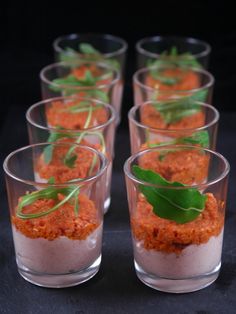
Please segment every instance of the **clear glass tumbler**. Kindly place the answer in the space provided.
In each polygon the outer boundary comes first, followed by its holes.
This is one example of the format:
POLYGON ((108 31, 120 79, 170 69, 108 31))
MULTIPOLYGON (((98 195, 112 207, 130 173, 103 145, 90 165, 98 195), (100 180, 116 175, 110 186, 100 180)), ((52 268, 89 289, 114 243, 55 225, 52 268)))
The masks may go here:
POLYGON ((210 73, 205 70, 187 66, 181 68, 175 65, 163 64, 158 66, 152 66, 140 69, 133 75, 134 101, 135 105, 139 105, 144 102, 150 100, 160 100, 158 101, 184 98, 190 98, 193 100, 199 101, 211 104, 214 81, 214 77, 210 73))
POLYGON ((120 115, 123 85, 121 81, 119 72, 105 63, 90 61, 81 61, 75 62, 65 62, 55 63, 47 66, 41 70, 40 74, 42 93, 42 100, 54 97, 76 95, 76 96, 92 98, 111 104, 119 115, 120 115))
POLYGON ((209 148, 214 150, 216 145, 217 133, 219 117, 219 113, 216 108, 210 105, 195 101, 191 101, 183 99, 177 99, 179 100, 165 101, 161 102, 155 101, 149 101, 144 103, 139 106, 133 106, 130 110, 128 115, 129 121, 130 136, 131 150, 132 154, 145 149, 165 145, 183 144, 196 145, 202 147, 209 148))
POLYGON ((57 288, 77 285, 88 280, 98 272, 101 261, 104 201, 106 192, 105 185, 107 166, 107 161, 104 155, 90 147, 69 143, 57 143, 51 142, 32 145, 18 149, 7 156, 4 162, 4 168, 7 188, 11 222, 18 270, 23 278, 32 283, 40 286, 57 288), (70 160, 66 155, 69 150, 73 151, 70 160))
POLYGON ((59 97, 53 98, 39 102, 31 106, 27 111, 26 116, 30 143, 33 144, 43 142, 61 141, 72 142, 89 146, 99 151, 105 155, 109 161, 107 174, 106 187, 105 213, 108 209, 110 204, 110 194, 112 171, 112 167, 114 155, 114 143, 116 123, 117 116, 113 107, 100 101, 82 97, 59 97))
POLYGON ((71 34, 63 36, 57 37, 53 43, 53 47, 55 54, 55 58, 57 62, 64 61, 74 61, 78 60, 95 61, 102 61, 112 66, 118 70, 121 74, 122 77, 124 74, 125 63, 128 46, 127 42, 123 39, 112 35, 106 34, 102 34, 89 33, 85 34, 71 34))
POLYGON ((220 272, 227 188, 229 165, 225 158, 216 152, 198 147, 188 146, 166 146, 145 150, 133 155, 125 162, 124 169, 125 173, 133 243, 135 271, 138 277, 145 284, 157 290, 174 293, 185 293, 201 289, 208 286, 216 280, 220 272))
POLYGON ((209 58, 211 51, 211 47, 208 43, 201 40, 192 38, 184 37, 162 36, 154 36, 141 39, 136 43, 137 65, 138 68, 142 68, 152 64, 153 65, 157 65, 163 62, 167 62, 171 64, 177 64, 179 67, 189 65, 195 67, 203 68, 208 69, 209 58))

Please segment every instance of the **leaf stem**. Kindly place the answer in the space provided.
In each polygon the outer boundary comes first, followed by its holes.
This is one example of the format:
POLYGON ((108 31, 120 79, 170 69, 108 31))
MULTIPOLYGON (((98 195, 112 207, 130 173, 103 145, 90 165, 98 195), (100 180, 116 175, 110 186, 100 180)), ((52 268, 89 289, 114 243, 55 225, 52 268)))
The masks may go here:
MULTIPOLYGON (((20 218, 25 219, 32 219, 42 217, 47 215, 55 211, 60 207, 65 204, 68 200, 74 196, 79 194, 79 187, 75 187, 63 200, 56 205, 52 207, 52 208, 44 212, 37 213, 33 214, 26 214, 22 213, 23 207, 21 203, 20 205, 22 206, 18 206, 16 215, 20 218)), ((38 196, 39 194, 38 200, 40 197, 40 192, 42 192, 43 191, 39 191, 38 196)), ((74 212, 78 212, 77 208, 74 212)), ((35 200, 35 194, 34 196, 34 202, 35 200)), ((38 192, 34 193, 37 194, 37 193, 38 192)))

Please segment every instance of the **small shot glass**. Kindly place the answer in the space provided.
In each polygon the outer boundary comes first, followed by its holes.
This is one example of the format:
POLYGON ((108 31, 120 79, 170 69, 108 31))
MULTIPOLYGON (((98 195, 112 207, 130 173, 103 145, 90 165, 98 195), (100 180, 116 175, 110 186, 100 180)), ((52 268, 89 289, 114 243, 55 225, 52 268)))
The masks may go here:
POLYGON ((128 114, 130 134, 131 152, 133 154, 145 149, 166 145, 194 145, 215 150, 216 145, 219 116, 217 109, 210 105, 195 101, 191 101, 183 99, 178 99, 176 100, 159 102, 157 101, 149 101, 144 103, 139 106, 135 106, 131 108, 128 114))
POLYGON ((206 287, 216 280, 220 272, 226 200, 227 196, 227 185, 229 170, 229 165, 226 159, 216 152, 198 147, 188 146, 171 146, 160 147, 145 150, 131 156, 126 162, 124 166, 133 243, 134 263, 137 276, 144 284, 160 291, 175 293, 185 293, 195 291, 206 287), (198 167, 198 172, 193 170, 198 167), (182 164, 180 157, 182 153, 182 164))
POLYGON ((142 68, 147 66, 160 64, 164 62, 172 64, 176 64, 180 66, 187 65, 206 69, 208 68, 209 58, 211 51, 211 46, 206 42, 198 39, 192 38, 183 37, 161 36, 154 36, 141 39, 136 44, 137 66, 138 68, 142 68))
MULTIPOLYGON (((81 97, 71 97, 59 97, 53 98, 39 102, 33 105, 27 110, 26 115, 27 124, 28 128, 29 140, 31 144, 43 142, 60 141, 80 144, 92 147, 105 155, 108 160, 108 165, 106 185, 106 197, 104 207, 105 213, 108 210, 111 198, 110 195, 112 171, 112 167, 114 155, 114 141, 117 116, 114 108, 109 105, 97 100, 81 97)), ((68 152, 68 158, 70 158, 69 154, 68 152)))
POLYGON ((8 155, 4 162, 4 168, 7 188, 12 230, 18 271, 23 278, 32 283, 39 286, 58 288, 77 285, 90 279, 98 272, 101 261, 102 236, 103 224, 103 208, 105 197, 105 186, 107 161, 104 155, 90 147, 68 143, 51 143, 51 150, 55 151, 53 157, 50 161, 45 157, 48 153, 48 143, 41 143, 20 148, 8 155), (75 165, 73 169, 63 162, 66 153, 69 149, 73 149, 73 158, 75 165))
POLYGON ((84 60, 87 61, 102 61, 113 67, 120 72, 122 77, 124 74, 125 63, 128 46, 127 42, 123 39, 112 35, 106 34, 102 34, 88 33, 86 34, 71 34, 59 37, 55 39, 53 43, 53 47, 55 54, 55 58, 57 62, 84 60))
POLYGON ((211 104, 214 81, 214 77, 210 73, 205 70, 187 66, 181 68, 175 65, 163 64, 159 66, 152 66, 140 69, 133 75, 134 101, 135 105, 139 105, 144 102, 150 100, 160 100, 158 101, 184 98, 189 98, 196 101, 199 101, 211 104))
POLYGON ((69 96, 76 95, 74 96, 93 98, 112 105, 120 116, 123 85, 121 82, 120 75, 118 71, 104 63, 93 61, 85 61, 81 60, 76 62, 65 62, 55 63, 47 66, 41 70, 40 74, 42 94, 42 100, 54 97, 69 96))

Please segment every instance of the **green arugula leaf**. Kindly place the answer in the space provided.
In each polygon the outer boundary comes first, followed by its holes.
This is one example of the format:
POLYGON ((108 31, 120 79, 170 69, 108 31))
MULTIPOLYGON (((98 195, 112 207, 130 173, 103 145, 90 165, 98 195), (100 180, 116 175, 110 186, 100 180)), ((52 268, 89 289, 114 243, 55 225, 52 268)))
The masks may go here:
POLYGON ((72 106, 68 107, 66 107, 60 110, 60 112, 78 113, 86 112, 90 110, 94 111, 98 109, 103 107, 99 105, 97 105, 93 107, 91 106, 91 102, 89 101, 81 101, 81 102, 72 106))
MULTIPOLYGON (((48 139, 47 142, 55 142, 60 139, 66 137, 70 137, 68 133, 58 132, 53 132, 53 130, 50 134, 48 139)), ((45 163, 48 164, 51 162, 53 153, 53 145, 49 145, 45 147, 43 152, 44 158, 45 163)), ((57 129, 62 129, 61 127, 57 127, 57 129)))
POLYGON ((75 164, 76 159, 77 161, 77 155, 71 155, 73 156, 68 156, 64 158, 64 163, 67 167, 72 168, 74 168, 75 164))
POLYGON ((59 60, 62 62, 77 62, 79 58, 79 56, 78 52, 77 52, 73 49, 69 47, 66 47, 64 51, 59 54, 59 60))
POLYGON ((107 92, 104 91, 99 89, 95 89, 93 90, 87 91, 88 95, 91 97, 99 100, 106 103, 109 103, 109 97, 107 93, 107 92))
POLYGON ((165 75, 160 73, 155 70, 152 69, 150 72, 153 78, 157 80, 166 85, 174 85, 178 83, 179 82, 179 78, 177 77, 173 77, 165 76, 165 75))
POLYGON ((105 59, 101 53, 90 44, 86 43, 81 43, 78 48, 79 48, 80 53, 77 51, 69 47, 66 47, 63 52, 60 53, 59 57, 60 61, 65 62, 77 62, 78 60, 82 59, 88 61, 102 61, 102 62, 107 64, 115 69, 119 71, 120 70, 120 66, 119 62, 115 59, 105 59), (83 55, 81 59, 81 55, 81 54, 85 54, 85 58, 83 55))
POLYGON ((150 67, 160 67, 164 65, 168 66, 174 66, 182 68, 191 67, 202 69, 202 66, 192 54, 188 52, 180 54, 178 52, 177 48, 174 46, 172 46, 168 54, 168 51, 164 51, 159 57, 157 60, 149 59, 147 62, 147 66, 150 67))
POLYGON ((199 131, 194 133, 190 136, 189 137, 185 137, 181 138, 178 140, 180 144, 185 144, 198 145, 205 148, 209 148, 209 141, 210 143, 208 131, 199 131))
POLYGON ((203 90, 199 90, 195 92, 190 96, 189 96, 185 98, 189 98, 191 101, 195 101, 204 102, 202 103, 206 102, 208 94, 208 89, 201 89, 203 90))
POLYGON ((176 46, 172 46, 174 47, 171 47, 170 51, 169 56, 173 57, 177 57, 178 55, 178 51, 176 46))
MULTIPOLYGON (((194 145, 198 145, 201 147, 205 148, 209 148, 209 141, 210 143, 208 131, 198 131, 200 132, 196 132, 191 135, 187 137, 180 137, 173 140, 160 143, 149 143, 148 145, 150 148, 155 147, 157 147, 165 145, 187 144, 194 145)), ((162 154, 161 153, 161 157, 163 160, 163 156, 166 156, 162 154)))
POLYGON ((86 70, 84 77, 78 79, 77 77, 72 74, 69 75, 63 78, 58 78, 53 80, 52 83, 54 83, 50 85, 50 89, 56 92, 61 91, 62 91, 68 87, 80 87, 95 86, 97 81, 101 78, 97 77, 93 77, 93 76, 90 70, 86 70), (52 85, 55 84, 59 86, 52 85))
POLYGON ((168 187, 184 187, 185 185, 181 183, 177 182, 170 182, 166 180, 158 174, 150 170, 143 169, 138 166, 133 166, 132 170, 135 176, 139 179, 145 182, 161 186, 164 186, 160 188, 142 185, 139 185, 139 190, 143 193, 147 200, 153 207, 153 211, 157 216, 174 221, 179 224, 183 224, 195 220, 204 209, 206 200, 206 195, 202 195, 198 190, 194 188, 179 189, 168 189, 168 187))
POLYGON ((48 180, 48 184, 55 184, 55 177, 50 177, 48 180))
POLYGON ((104 62, 113 68, 118 71, 120 71, 120 63, 115 59, 108 59, 104 60, 104 62))
MULTIPOLYGON (((16 213, 17 217, 24 219, 30 219, 42 217, 47 215, 53 212, 63 205, 72 198, 78 197, 79 191, 80 188, 76 186, 69 186, 71 187, 62 188, 48 187, 48 188, 33 192, 29 194, 24 195, 21 199, 17 207, 17 209, 16 213), (22 213, 24 207, 32 204, 36 201, 40 199, 52 199, 57 200, 58 198, 58 194, 62 194, 66 196, 65 198, 50 209, 46 211, 41 212, 32 214, 26 214, 22 213)), ((77 201, 75 201, 75 213, 78 213, 78 208, 77 201)))
POLYGON ((82 43, 80 44, 79 45, 79 49, 82 54, 89 54, 96 55, 100 57, 101 57, 101 53, 90 44, 86 43, 82 43))
POLYGON ((201 110, 199 106, 195 104, 193 104, 193 101, 188 98, 181 98, 180 100, 176 100, 172 102, 161 102, 153 103, 153 107, 160 113, 165 122, 165 123, 170 124, 178 121, 185 117, 190 116, 197 113, 201 110))
MULTIPOLYGON (((96 83, 100 80, 105 78, 101 77, 94 77, 91 72, 92 71, 87 70, 84 77, 79 79, 77 78, 72 74, 68 75, 67 77, 63 78, 54 79, 49 87, 52 90, 56 92, 63 92, 65 96, 69 96, 74 94, 78 92, 77 88, 76 87, 94 87, 94 89, 88 90, 84 90, 85 93, 91 97, 93 97, 104 102, 109 102, 109 98, 107 92, 104 91, 97 88, 96 87, 96 83), (74 89, 72 88, 74 87, 76 88, 74 89), (56 84, 57 86, 53 85, 56 84)), ((110 76, 110 73, 107 74, 110 76)))

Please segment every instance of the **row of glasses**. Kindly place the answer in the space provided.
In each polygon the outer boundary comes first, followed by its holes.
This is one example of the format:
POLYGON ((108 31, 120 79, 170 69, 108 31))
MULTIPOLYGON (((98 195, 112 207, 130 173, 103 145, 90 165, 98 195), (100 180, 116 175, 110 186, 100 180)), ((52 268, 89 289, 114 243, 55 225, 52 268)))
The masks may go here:
MULTIPOLYGON (((4 163, 16 257, 18 270, 22 277, 34 284, 47 287, 66 287, 76 285, 88 280, 96 274, 100 267, 101 259, 103 224, 103 217, 110 204, 110 192, 115 132, 118 122, 122 95, 124 62, 127 45, 123 40, 110 36, 94 36, 93 42, 88 43, 92 37, 81 38, 82 42, 75 43, 75 36, 69 36, 73 41, 73 45, 79 49, 78 53, 67 48, 68 40, 65 41, 65 51, 60 51, 56 58, 58 62, 45 67, 40 73, 42 93, 42 100, 29 108, 26 115, 30 145, 15 151, 8 156, 4 163)), ((61 49, 63 39, 54 43, 55 50, 61 49)))
POLYGON ((153 37, 141 40, 136 45, 139 69, 133 75, 134 99, 134 106, 128 113, 131 148, 131 156, 124 164, 132 234, 135 270, 138 277, 143 283, 157 290, 175 293, 184 293, 198 290, 206 287, 216 280, 220 272, 229 167, 227 160, 215 151, 219 113, 211 104, 214 81, 213 76, 206 70, 210 49, 208 44, 194 39, 153 37))
MULTIPOLYGON (((123 40, 107 35, 85 36, 72 35, 59 38, 54 42, 56 57, 59 62, 46 67, 40 72, 43 101, 36 104, 27 111, 27 121, 31 146, 12 153, 5 161, 4 165, 9 193, 12 222, 17 261, 19 271, 25 279, 39 285, 51 287, 62 287, 75 285, 87 280, 97 273, 101 260, 101 236, 103 213, 107 211, 110 201, 110 188, 115 126, 119 122, 124 76, 124 62, 127 45, 123 40), (58 268, 53 266, 58 258, 57 251, 68 249, 68 256, 76 256, 71 266, 64 258, 58 268), (29 253, 34 243, 37 250, 37 262, 34 269, 34 255, 29 253), (26 167, 26 159, 31 170, 24 175, 19 171, 26 167), (50 268, 46 267, 50 259, 50 268), (42 198, 46 203, 41 205, 42 198), (18 163, 15 169, 14 163, 18 163)), ((199 148, 208 146, 214 149, 219 112, 203 102, 210 102, 214 78, 200 67, 194 69, 193 64, 199 51, 186 55, 184 47, 180 49, 176 43, 171 46, 170 61, 166 50, 159 52, 162 60, 160 65, 156 57, 151 63, 147 58, 146 68, 139 71, 134 75, 134 86, 140 77, 140 72, 146 79, 139 85, 148 85, 148 92, 134 89, 136 106, 130 112, 130 132, 132 147, 132 154, 148 149, 151 155, 164 144, 196 144, 199 148), (171 127, 170 117, 177 114, 185 117, 185 125, 178 125, 179 133, 175 134, 176 120, 168 132, 162 122, 168 117, 168 128, 171 127), (154 108, 162 119, 161 124, 153 126, 153 119, 150 115, 154 108), (191 120, 196 122, 193 127, 186 126, 190 113, 186 116, 186 112, 194 113, 191 120), (184 56, 184 66, 176 64, 176 56, 184 56), (140 105, 148 99, 149 103, 140 105)), ((205 175, 205 170, 208 165, 208 158, 202 158, 200 153, 186 152, 184 157, 175 150, 164 166, 168 151, 164 154, 154 154, 154 159, 142 165, 158 171, 162 169, 163 177, 168 167, 174 168, 169 179, 178 178, 180 182, 191 184, 202 182, 202 175, 196 177, 196 172, 190 173, 192 180, 183 181, 179 172, 175 176, 176 168, 169 165, 177 158, 177 164, 194 155, 195 161, 199 159, 199 168, 205 175)), ((138 207, 134 200, 145 195, 138 184, 130 190, 136 189, 136 194, 128 195, 131 216, 138 207)), ((135 253, 135 268, 140 279, 155 288, 162 289, 155 283, 150 283, 145 276, 149 274, 151 269, 143 267, 144 277, 139 272, 141 263, 137 259, 135 253)), ((193 168, 190 161, 184 175, 193 168)), ((136 235, 132 222, 133 240, 136 235)), ((142 241, 137 245, 142 247, 142 241)), ((131 168, 125 173, 132 172, 131 168)))

